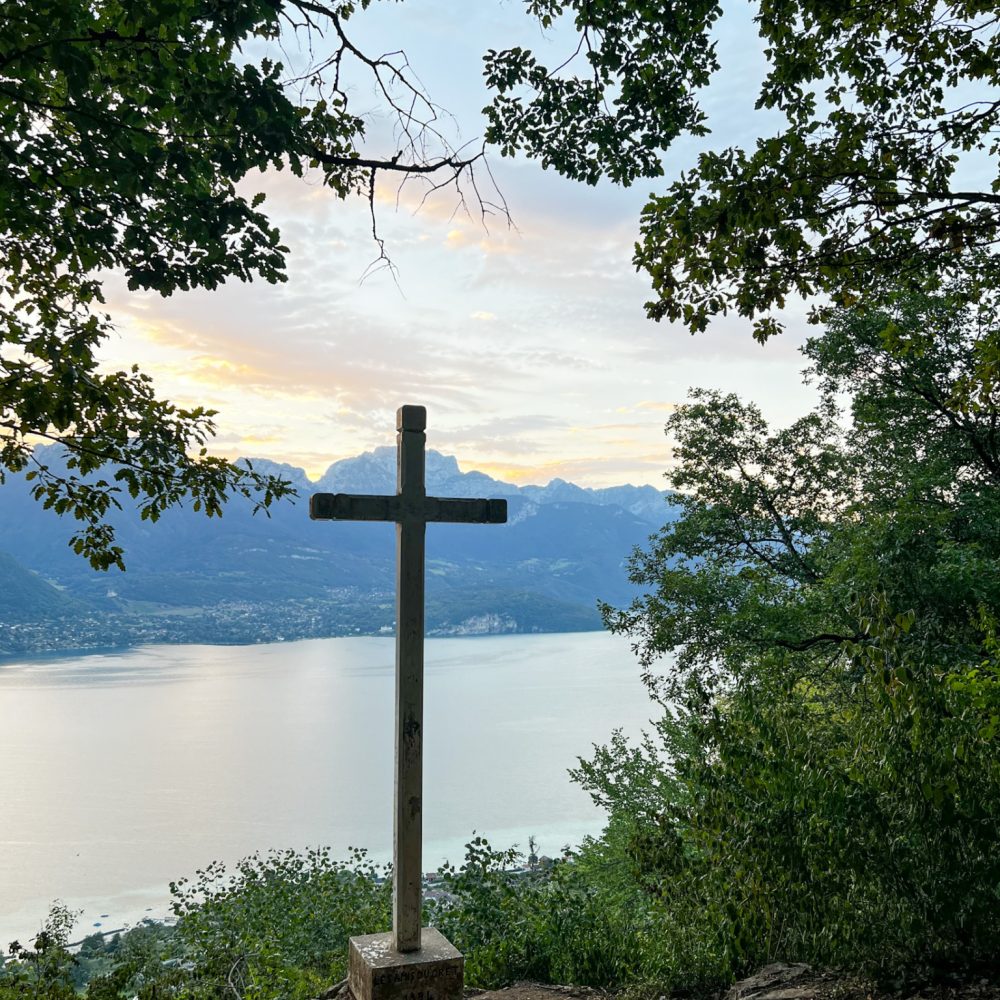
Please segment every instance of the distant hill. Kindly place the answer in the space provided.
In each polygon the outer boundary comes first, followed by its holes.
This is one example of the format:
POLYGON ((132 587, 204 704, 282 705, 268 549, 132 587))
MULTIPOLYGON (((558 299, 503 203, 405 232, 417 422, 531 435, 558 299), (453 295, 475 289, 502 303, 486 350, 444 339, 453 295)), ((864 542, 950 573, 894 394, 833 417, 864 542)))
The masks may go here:
MULTIPOLYGON (((185 610, 245 606, 246 634, 259 627, 269 608, 319 608, 312 620, 345 630, 352 614, 370 631, 392 627, 391 595, 394 585, 394 532, 391 524, 310 522, 307 496, 313 492, 387 493, 395 489, 395 448, 386 447, 332 464, 319 481, 312 484, 301 469, 253 459, 253 468, 282 475, 298 487, 300 500, 278 505, 269 516, 252 516, 248 502, 232 501, 221 518, 211 519, 187 510, 171 510, 153 526, 130 511, 118 514, 115 524, 129 570, 96 573, 66 546, 73 527, 32 501, 25 481, 12 475, 0 489, 0 544, 17 562, 66 588, 61 592, 29 572, 38 586, 18 599, 18 610, 0 608, 0 622, 14 621, 13 614, 51 616, 57 598, 74 598, 111 615, 173 615, 185 610)), ((634 595, 624 567, 630 552, 671 516, 665 493, 647 485, 588 489, 557 479, 544 486, 516 486, 475 471, 461 472, 455 457, 427 452, 428 492, 445 497, 507 497, 510 516, 507 525, 429 525, 427 546, 428 622, 441 634, 492 628, 497 631, 556 631, 600 626, 595 602, 627 603, 634 595)), ((43 455, 48 463, 59 460, 51 445, 43 455)))
POLYGON ((75 613, 82 609, 81 603, 66 595, 36 574, 28 570, 7 553, 0 551, 0 622, 20 622, 61 617, 75 613))

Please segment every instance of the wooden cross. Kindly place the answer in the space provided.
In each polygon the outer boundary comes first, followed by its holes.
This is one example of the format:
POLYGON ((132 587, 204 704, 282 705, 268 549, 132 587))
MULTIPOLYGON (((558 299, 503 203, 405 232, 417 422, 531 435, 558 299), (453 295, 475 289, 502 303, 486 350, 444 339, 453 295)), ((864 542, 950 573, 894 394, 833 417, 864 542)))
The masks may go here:
POLYGON ((313 494, 310 503, 310 518, 318 520, 392 521, 396 522, 397 558, 394 836, 393 851, 393 916, 392 947, 399 952, 419 951, 421 943, 422 869, 421 855, 424 597, 425 526, 427 522, 477 523, 505 523, 508 515, 506 499, 460 499, 427 497, 425 487, 425 447, 426 409, 421 406, 402 406, 397 412, 397 494, 388 496, 337 494, 313 494))

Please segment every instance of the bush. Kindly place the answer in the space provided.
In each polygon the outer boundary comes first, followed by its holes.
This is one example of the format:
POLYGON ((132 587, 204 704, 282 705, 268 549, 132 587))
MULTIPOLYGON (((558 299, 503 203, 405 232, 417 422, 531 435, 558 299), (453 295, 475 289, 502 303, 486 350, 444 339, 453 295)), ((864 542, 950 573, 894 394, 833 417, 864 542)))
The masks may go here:
POLYGON ((481 837, 468 844, 465 862, 459 869, 441 869, 445 899, 429 906, 427 916, 465 955, 467 985, 492 989, 522 978, 551 983, 575 983, 603 987, 651 981, 661 977, 662 967, 657 946, 658 917, 654 900, 634 888, 626 890, 612 878, 598 878, 600 843, 589 841, 578 854, 569 851, 549 869, 526 869, 520 866, 520 855, 514 850, 496 851, 481 837))
POLYGON ((327 848, 299 852, 289 851, 256 854, 240 862, 230 874, 222 864, 212 864, 192 878, 171 884, 178 950, 183 975, 178 986, 180 997, 212 998, 234 993, 246 1000, 294 1000, 315 996, 346 975, 347 937, 382 930, 391 918, 391 902, 384 870, 370 862, 363 851, 355 851, 348 862, 333 861, 327 848))
POLYGON ((969 400, 963 389, 977 369, 979 340, 997 321, 952 289, 933 296, 900 295, 835 315, 826 331, 805 348, 824 396, 818 409, 786 428, 771 432, 758 408, 730 396, 699 390, 668 419, 678 463, 670 474, 680 515, 632 559, 632 580, 647 592, 625 610, 605 609, 608 625, 632 637, 653 693, 665 707, 655 754, 613 745, 580 769, 581 780, 612 813, 612 829, 627 831, 619 847, 639 883, 665 903, 678 964, 723 980, 774 958, 847 966, 898 979, 989 966, 1000 952, 1000 674, 996 629, 1000 603, 1000 427, 996 399, 969 400), (837 401, 851 399, 851 426, 837 420, 837 401))

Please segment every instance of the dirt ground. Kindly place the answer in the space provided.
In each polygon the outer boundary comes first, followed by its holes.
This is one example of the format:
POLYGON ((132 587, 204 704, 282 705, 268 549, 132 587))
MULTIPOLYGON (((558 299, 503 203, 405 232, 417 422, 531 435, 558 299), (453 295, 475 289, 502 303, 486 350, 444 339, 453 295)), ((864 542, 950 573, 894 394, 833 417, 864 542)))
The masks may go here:
MULTIPOLYGON (((859 978, 839 973, 818 971, 804 965, 776 963, 764 968, 754 975, 737 983, 722 995, 718 1000, 1000 1000, 1000 981, 975 978, 963 983, 937 985, 907 990, 880 989, 859 978)), ((609 995, 589 987, 553 986, 524 982, 496 991, 466 990, 466 999, 473 1000, 610 1000, 609 995)))
POLYGON ((520 982, 496 991, 485 991, 473 989, 465 989, 466 1000, 516 1000, 609 1000, 609 994, 589 987, 580 987, 556 985, 547 985, 529 982, 520 982))
MULTIPOLYGON (((736 984, 719 995, 715 1000, 1000 1000, 1000 978, 975 978, 962 982, 896 990, 876 987, 863 979, 842 973, 816 970, 804 964, 774 963, 736 984)), ((468 988, 464 991, 466 1000, 614 1000, 614 995, 591 987, 538 984, 531 982, 519 982, 502 989, 489 991, 468 988)), ((316 1000, 353 1000, 344 980, 316 1000)), ((657 1000, 671 1000, 668 996, 657 1000)))
POLYGON ((841 973, 815 970, 806 965, 775 963, 764 968, 754 975, 734 985, 725 995, 724 1000, 1000 1000, 1000 984, 978 978, 955 984, 940 984, 921 988, 901 989, 877 988, 866 980, 841 973))

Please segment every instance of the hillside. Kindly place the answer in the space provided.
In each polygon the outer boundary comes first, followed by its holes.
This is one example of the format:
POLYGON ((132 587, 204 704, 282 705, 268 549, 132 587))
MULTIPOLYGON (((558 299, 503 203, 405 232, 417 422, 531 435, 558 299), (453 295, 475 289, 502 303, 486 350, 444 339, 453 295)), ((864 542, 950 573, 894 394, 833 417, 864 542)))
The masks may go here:
POLYGON ((54 618, 75 613, 81 609, 80 602, 74 600, 20 564, 6 552, 0 551, 0 621, 12 623, 54 618))

